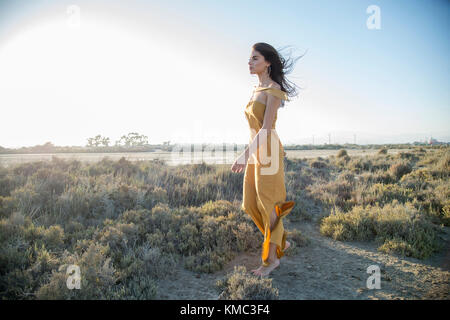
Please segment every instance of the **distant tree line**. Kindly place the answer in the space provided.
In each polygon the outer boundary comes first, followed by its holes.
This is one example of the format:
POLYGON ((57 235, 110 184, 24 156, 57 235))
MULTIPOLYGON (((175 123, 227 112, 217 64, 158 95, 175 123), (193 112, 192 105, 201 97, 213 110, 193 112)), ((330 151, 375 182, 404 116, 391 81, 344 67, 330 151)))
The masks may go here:
POLYGON ((0 154, 12 153, 17 154, 22 153, 26 154, 39 153, 65 153, 102 152, 149 152, 156 151, 156 149, 160 149, 164 151, 170 151, 172 147, 169 141, 164 141, 162 145, 158 144, 150 145, 148 142, 148 137, 144 135, 134 132, 132 132, 127 135, 124 135, 111 146, 110 137, 105 137, 100 134, 93 137, 88 138, 86 146, 56 146, 51 142, 47 142, 42 145, 38 145, 30 147, 12 148, 5 148, 0 145, 0 154))
MULTIPOLYGON (((132 132, 127 135, 123 135, 120 139, 115 142, 115 146, 133 147, 140 146, 148 146, 148 137, 144 135, 141 135, 135 132, 132 132)), ((110 137, 102 137, 101 135, 97 135, 97 136, 87 139, 87 143, 86 147, 99 147, 101 146, 108 147, 110 142, 110 137)))
MULTIPOLYGON (((161 144, 149 144, 147 136, 139 134, 135 132, 132 132, 127 135, 123 135, 113 146, 110 146, 110 138, 99 135, 87 139, 87 144, 84 146, 56 146, 50 142, 40 145, 30 147, 12 148, 5 148, 0 145, 0 154, 15 154, 54 153, 77 153, 100 152, 151 152, 159 150, 170 152, 176 146, 169 141, 165 141, 161 144)), ((419 146, 426 148, 435 149, 443 148, 450 145, 448 142, 441 145, 431 145, 414 142, 415 143, 392 144, 368 144, 362 145, 345 143, 347 144, 305 144, 301 145, 293 144, 287 144, 283 145, 285 150, 326 150, 353 149, 378 149, 382 148, 391 149, 412 149, 419 146)), ((191 150, 204 150, 211 148, 211 144, 206 143, 198 144, 191 144, 191 150)), ((230 150, 226 143, 212 145, 216 146, 211 150, 230 150)), ((234 150, 238 150, 245 149, 246 144, 238 144, 234 143, 234 150)))

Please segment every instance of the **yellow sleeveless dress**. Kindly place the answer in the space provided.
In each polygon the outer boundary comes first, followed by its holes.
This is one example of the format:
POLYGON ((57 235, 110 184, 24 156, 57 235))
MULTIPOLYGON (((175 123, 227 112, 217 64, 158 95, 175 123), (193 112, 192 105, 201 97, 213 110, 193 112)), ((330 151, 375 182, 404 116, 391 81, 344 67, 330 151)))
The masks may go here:
MULTIPOLYGON (((270 242, 277 245, 277 257, 281 258, 284 254, 286 239, 286 233, 281 219, 290 213, 295 203, 294 201, 286 201, 286 193, 284 175, 284 157, 286 154, 275 130, 275 123, 278 115, 275 115, 272 131, 267 132, 267 147, 262 154, 266 154, 267 158, 260 158, 258 150, 252 164, 249 158, 245 169, 243 185, 243 199, 241 207, 243 211, 250 215, 252 219, 264 236, 264 240, 262 248, 262 264, 268 266, 269 248, 270 242), (274 227, 270 230, 270 215, 275 208, 277 216, 274 227), (278 142, 278 149, 271 147, 273 141, 278 142), (278 151, 272 155, 272 151, 278 151)), ((249 101, 245 109, 245 115, 248 121, 251 132, 249 143, 262 127, 264 119, 264 115, 266 107, 264 103, 257 101, 249 101)), ((262 87, 258 87, 254 91, 263 91, 284 100, 288 100, 287 94, 283 91, 276 88, 262 87)))

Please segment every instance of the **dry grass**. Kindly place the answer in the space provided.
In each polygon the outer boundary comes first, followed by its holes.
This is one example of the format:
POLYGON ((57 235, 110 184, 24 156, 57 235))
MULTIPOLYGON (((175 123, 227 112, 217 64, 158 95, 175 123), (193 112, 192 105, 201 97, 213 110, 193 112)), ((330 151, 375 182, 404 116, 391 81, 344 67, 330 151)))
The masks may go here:
MULTIPOLYGON (((250 217, 240 210, 243 174, 232 173, 227 165, 185 165, 170 167, 159 161, 112 161, 107 158, 92 164, 61 160, 55 157, 50 162, 40 161, 0 169, 0 298, 5 299, 152 299, 157 293, 157 280, 174 276, 175 265, 182 263, 189 270, 209 273, 218 271, 239 252, 260 250, 262 236, 250 217), (76 264, 82 268, 82 285, 86 290, 67 290, 65 265, 76 264)), ((450 223, 450 188, 449 181, 450 151, 448 147, 434 150, 418 148, 409 152, 392 155, 381 151, 373 156, 350 157, 344 149, 335 157, 285 161, 287 199, 296 201, 296 205, 287 220, 316 220, 322 213, 321 228, 323 234, 342 241, 351 240, 379 241, 379 249, 385 252, 424 258, 431 256, 440 249, 439 227, 450 223)), ((251 280, 240 269, 223 284, 223 298, 238 297, 276 298, 276 294, 268 283, 251 280)), ((289 231, 288 238, 294 246, 287 255, 295 254, 298 247, 308 244, 308 240, 299 231, 289 231)))

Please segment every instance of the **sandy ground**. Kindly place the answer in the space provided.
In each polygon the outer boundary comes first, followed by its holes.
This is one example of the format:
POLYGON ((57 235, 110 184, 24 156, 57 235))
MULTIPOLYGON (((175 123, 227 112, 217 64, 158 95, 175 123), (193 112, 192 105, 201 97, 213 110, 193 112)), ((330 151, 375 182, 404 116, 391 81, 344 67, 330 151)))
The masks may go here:
MULTIPOLYGON (((377 251, 377 245, 373 242, 342 242, 320 235, 318 223, 302 221, 284 224, 287 230, 298 229, 312 241, 305 247, 301 247, 295 255, 282 257, 280 266, 271 273, 272 282, 274 287, 279 289, 279 298, 283 300, 324 300, 331 299, 335 300, 350 299, 374 300, 381 299, 395 300, 426 299, 449 299, 450 285, 450 227, 445 227, 445 233, 441 235, 446 241, 446 249, 431 258, 424 260, 381 253, 377 251), (367 268, 371 265, 379 265, 381 272, 381 289, 367 289, 366 282, 368 277, 367 268)), ((217 299, 219 294, 214 287, 216 281, 228 273, 233 271, 235 265, 245 265, 248 271, 259 266, 260 256, 258 252, 252 253, 248 252, 240 254, 227 264, 223 270, 212 274, 200 274, 186 270, 179 266, 179 270, 173 279, 160 280, 157 299, 217 299)))

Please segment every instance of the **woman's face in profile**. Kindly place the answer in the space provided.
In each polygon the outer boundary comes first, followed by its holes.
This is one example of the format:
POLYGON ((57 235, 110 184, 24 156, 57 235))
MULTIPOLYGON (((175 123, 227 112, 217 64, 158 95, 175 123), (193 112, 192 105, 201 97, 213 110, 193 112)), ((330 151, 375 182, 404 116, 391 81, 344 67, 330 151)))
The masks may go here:
POLYGON ((269 64, 265 60, 263 56, 257 51, 253 49, 250 56, 248 64, 249 64, 249 68, 250 74, 259 74, 263 72, 269 64))

